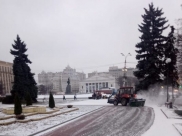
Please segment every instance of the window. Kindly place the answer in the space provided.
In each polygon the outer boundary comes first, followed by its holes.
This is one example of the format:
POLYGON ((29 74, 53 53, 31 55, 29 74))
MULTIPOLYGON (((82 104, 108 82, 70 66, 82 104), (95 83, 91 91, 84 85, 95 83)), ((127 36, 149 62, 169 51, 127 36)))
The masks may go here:
POLYGON ((106 88, 108 88, 108 82, 106 82, 106 88))

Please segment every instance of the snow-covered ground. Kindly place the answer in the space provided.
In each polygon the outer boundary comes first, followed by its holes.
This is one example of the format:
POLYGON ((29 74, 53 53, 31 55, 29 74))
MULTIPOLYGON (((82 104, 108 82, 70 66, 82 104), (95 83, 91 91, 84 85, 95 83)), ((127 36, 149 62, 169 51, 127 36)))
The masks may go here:
MULTIPOLYGON (((80 109, 80 110, 64 114, 39 121, 35 121, 24 124, 25 123, 17 123, 6 126, 0 126, 0 135, 20 135, 18 136, 31 134, 44 129, 66 121, 74 118, 94 110, 99 108, 103 106, 102 105, 106 106, 108 105, 112 105, 107 103, 107 99, 94 100, 90 99, 85 99, 82 101, 70 101, 72 102, 67 101, 67 103, 60 103, 55 106, 59 106, 71 104, 80 109)), ((142 136, 180 136, 179 132, 175 129, 177 128, 182 131, 182 120, 173 118, 177 116, 172 110, 168 109, 160 105, 164 102, 161 99, 159 104, 159 99, 150 99, 144 95, 139 95, 138 98, 145 98, 146 102, 145 106, 147 106, 152 107, 155 113, 155 119, 153 124, 149 130, 145 132, 142 136), (163 112, 165 112, 165 114, 171 117, 169 118, 166 117, 163 112)), ((90 94, 83 94, 81 95, 77 95, 77 99, 82 98, 90 97, 92 95, 90 94)), ((0 109, 3 108, 7 107, 11 107, 14 105, 6 105, 0 104, 0 109)), ((62 95, 54 95, 54 98, 62 98, 62 95)), ((41 99, 45 97, 48 98, 49 96, 42 95, 38 97, 41 99)), ((67 98, 73 98, 74 95, 66 95, 67 98)))
MULTIPOLYGON (((73 106, 79 108, 79 110, 62 114, 52 117, 37 121, 32 121, 25 124, 26 123, 16 123, 8 125, 1 126, 0 129, 0 135, 9 135, 22 136, 26 136, 37 132, 53 126, 63 123, 74 118, 82 115, 97 109, 103 106, 73 106)), ((41 114, 39 115, 35 115, 26 117, 27 119, 41 117, 46 115, 41 114)))
MULTIPOLYGON (((78 94, 75 96, 79 99, 80 98, 87 98, 92 96, 92 94, 90 93, 86 94, 78 94)), ((37 97, 41 99, 42 97, 42 99, 45 98, 49 98, 49 95, 40 95, 37 97)), ((68 95, 65 95, 65 98, 74 98, 74 95, 72 94, 68 95)), ((53 95, 54 98, 63 98, 63 95, 53 95)))
POLYGON ((155 119, 153 124, 149 130, 145 132, 142 136, 181 136, 178 131, 177 131, 173 125, 176 123, 182 123, 182 120, 180 119, 175 119, 181 117, 175 114, 177 113, 174 113, 174 110, 169 109, 165 107, 164 107, 163 103, 164 104, 166 100, 166 97, 163 98, 160 96, 156 98, 152 98, 152 99, 144 95, 139 95, 139 97, 146 99, 146 103, 145 106, 153 107, 155 115, 155 119), (168 119, 166 116, 166 114, 169 117, 168 119))

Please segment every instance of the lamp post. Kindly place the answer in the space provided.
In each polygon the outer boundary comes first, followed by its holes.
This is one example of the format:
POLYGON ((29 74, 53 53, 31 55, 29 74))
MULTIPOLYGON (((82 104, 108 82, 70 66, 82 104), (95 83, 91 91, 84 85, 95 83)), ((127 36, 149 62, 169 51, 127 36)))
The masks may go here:
POLYGON ((124 69, 121 71, 124 71, 123 76, 124 79, 123 86, 125 86, 126 78, 126 70, 127 72, 126 65, 126 60, 128 56, 132 56, 131 55, 129 52, 127 55, 124 55, 122 52, 121 55, 125 57, 125 62, 124 69))
MULTIPOLYGON (((168 87, 168 79, 169 67, 167 67, 167 103, 169 100, 168 87)), ((169 58, 166 59, 166 64, 169 64, 171 61, 171 59, 169 58)))

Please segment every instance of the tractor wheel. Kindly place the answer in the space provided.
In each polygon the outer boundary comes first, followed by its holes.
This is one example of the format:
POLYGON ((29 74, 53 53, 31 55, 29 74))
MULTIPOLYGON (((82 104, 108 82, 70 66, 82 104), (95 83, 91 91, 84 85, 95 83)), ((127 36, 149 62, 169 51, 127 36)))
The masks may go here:
POLYGON ((122 98, 121 102, 122 106, 126 106, 127 104, 127 100, 124 98, 122 98))
POLYGON ((116 106, 118 105, 118 102, 115 100, 113 104, 116 106))

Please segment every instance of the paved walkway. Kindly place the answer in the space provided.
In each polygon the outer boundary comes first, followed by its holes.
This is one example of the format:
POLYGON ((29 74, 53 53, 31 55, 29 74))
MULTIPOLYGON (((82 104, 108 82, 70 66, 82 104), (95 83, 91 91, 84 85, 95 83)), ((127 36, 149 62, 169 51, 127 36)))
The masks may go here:
POLYGON ((154 120, 154 113, 152 108, 148 107, 123 107, 119 105, 120 106, 107 106, 104 108, 91 114, 85 116, 81 118, 63 126, 51 132, 44 135, 45 136, 58 136, 62 135, 67 136, 122 136, 129 136, 136 135, 134 136, 140 135, 148 129, 149 129, 152 124, 154 120))

